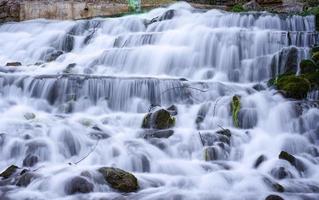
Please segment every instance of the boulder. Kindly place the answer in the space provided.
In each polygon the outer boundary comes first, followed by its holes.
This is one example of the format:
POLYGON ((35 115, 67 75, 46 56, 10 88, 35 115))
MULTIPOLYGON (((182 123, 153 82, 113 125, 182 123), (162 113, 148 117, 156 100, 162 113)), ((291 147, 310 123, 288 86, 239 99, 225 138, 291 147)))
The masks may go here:
POLYGON ((304 77, 292 75, 287 75, 285 74, 280 76, 275 80, 274 84, 277 89, 283 91, 284 96, 288 98, 298 99, 302 99, 306 97, 309 90, 310 90, 311 86, 311 84, 308 79, 304 78, 304 77))
MULTIPOLYGON (((319 52, 314 52, 312 55, 312 59, 317 65, 319 63, 319 52)), ((319 66, 317 66, 317 67, 318 67, 319 66)))
POLYGON ((10 177, 11 176, 16 173, 16 171, 20 168, 14 165, 12 165, 10 166, 1 173, 0 176, 1 177, 4 179, 6 179, 10 177))
POLYGON ((7 65, 5 66, 11 66, 15 67, 23 65, 19 62, 9 62, 5 64, 7 65))
POLYGON ((285 160, 287 161, 297 169, 298 171, 303 172, 307 169, 306 168, 304 164, 298 159, 296 158, 292 155, 287 152, 283 151, 281 151, 281 153, 279 155, 279 159, 285 160))
POLYGON ((28 172, 28 171, 24 173, 20 176, 19 177, 17 181, 16 185, 20 187, 26 187, 35 179, 39 177, 39 175, 32 172, 28 172))
POLYGON ((265 200, 285 200, 283 198, 277 195, 270 195, 266 197, 265 200))
POLYGON ((143 120, 142 127, 143 128, 163 129, 167 129, 173 127, 175 124, 175 119, 170 113, 170 112, 164 109, 159 109, 155 111, 156 112, 146 114, 143 120))
POLYGON ((93 191, 94 187, 93 183, 92 183, 89 181, 84 177, 80 176, 75 176, 77 177, 73 177, 69 182, 68 181, 65 187, 65 191, 66 193, 71 195, 77 193, 89 193, 93 191))
POLYGON ((101 173, 104 178, 104 179, 111 187, 120 191, 121 192, 133 192, 137 191, 139 187, 137 179, 134 175, 130 173, 117 168, 109 167, 103 167, 98 169, 98 172, 101 173))
POLYGON ((44 60, 47 62, 51 62, 55 60, 64 53, 62 52, 64 51, 59 50, 55 50, 53 51, 52 51, 45 55, 44 60))

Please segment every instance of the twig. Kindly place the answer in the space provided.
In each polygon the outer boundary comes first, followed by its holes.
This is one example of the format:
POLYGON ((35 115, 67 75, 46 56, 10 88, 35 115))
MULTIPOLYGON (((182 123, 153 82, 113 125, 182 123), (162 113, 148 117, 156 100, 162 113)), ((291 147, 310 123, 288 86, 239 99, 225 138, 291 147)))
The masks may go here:
MULTIPOLYGON (((89 153, 85 156, 76 162, 73 163, 73 164, 77 165, 77 164, 81 162, 85 159, 93 152, 94 152, 100 140, 99 138, 96 143, 89 153)), ((68 163, 71 165, 72 163, 68 163)))
POLYGON ((226 131, 226 129, 225 129, 220 125, 216 125, 224 131, 226 131))

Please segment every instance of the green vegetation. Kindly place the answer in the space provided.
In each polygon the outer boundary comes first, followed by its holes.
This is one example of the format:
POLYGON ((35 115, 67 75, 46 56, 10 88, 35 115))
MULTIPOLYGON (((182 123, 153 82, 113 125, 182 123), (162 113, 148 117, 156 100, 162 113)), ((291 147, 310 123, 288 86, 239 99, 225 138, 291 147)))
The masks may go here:
POLYGON ((237 4, 233 6, 230 11, 233 12, 242 12, 246 11, 243 6, 242 4, 237 4))
POLYGON ((316 26, 316 30, 319 31, 319 9, 318 2, 317 4, 313 4, 317 6, 315 7, 310 7, 302 13, 300 14, 304 16, 309 15, 315 15, 316 26))
POLYGON ((268 84, 275 86, 275 88, 284 92, 284 96, 290 98, 298 99, 302 99, 306 97, 308 92, 312 90, 319 90, 319 71, 318 56, 319 50, 317 46, 312 49, 312 59, 303 60, 300 64, 300 73, 299 77, 294 74, 288 73, 280 75, 273 79, 269 80, 268 84))
POLYGON ((241 106, 240 99, 240 97, 235 95, 236 96, 233 96, 231 104, 231 108, 232 114, 233 122, 236 127, 239 127, 238 114, 240 110, 241 106))

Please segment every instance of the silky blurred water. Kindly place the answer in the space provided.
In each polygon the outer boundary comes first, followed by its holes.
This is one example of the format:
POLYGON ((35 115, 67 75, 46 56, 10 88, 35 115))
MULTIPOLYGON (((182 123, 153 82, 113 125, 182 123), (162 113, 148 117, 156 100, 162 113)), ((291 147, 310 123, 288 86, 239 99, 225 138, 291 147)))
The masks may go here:
POLYGON ((319 127, 318 92, 314 91, 307 96, 311 101, 289 101, 265 85, 269 79, 284 72, 292 63, 297 66, 302 59, 309 57, 309 48, 319 42, 313 16, 306 17, 277 15, 264 12, 230 13, 218 10, 197 10, 185 3, 179 3, 166 8, 159 8, 144 14, 126 16, 118 18, 99 18, 75 21, 50 21, 41 19, 16 23, 0 24, 0 170, 12 164, 22 166, 25 158, 32 155, 38 158, 36 165, 31 167, 39 176, 26 187, 0 185, 0 199, 92 199, 169 199, 250 200, 263 199, 270 194, 278 193, 264 179, 280 184, 286 189, 280 196, 290 200, 319 199, 319 160, 318 135, 319 127), (143 138, 142 120, 152 104, 165 107, 176 104, 178 112, 172 137, 151 140, 143 138), (101 166, 113 166, 132 172, 138 179, 141 188, 135 193, 123 194, 95 180, 96 169, 101 166), (70 179, 87 171, 91 173, 94 191, 87 194, 66 195, 65 188, 70 179), (234 126, 229 105, 234 95, 241 96, 240 129, 234 126), (278 159, 280 151, 287 151, 304 163, 304 171, 298 170, 287 161, 278 159), (215 134, 223 128, 231 129, 231 137, 227 140, 215 134), (216 150, 214 159, 206 161, 204 152, 208 147, 216 150), (165 20, 151 20, 168 12, 173 12, 173 17, 165 20), (6 67, 6 63, 19 61, 23 65, 16 67, 6 67), (265 161, 255 168, 256 161, 262 154, 265 161), (278 177, 279 171, 284 169, 287 175, 283 178, 278 177), (78 164, 68 164, 78 162, 90 152, 93 147, 93 152, 78 164), (199 132, 207 143, 202 145, 199 132))

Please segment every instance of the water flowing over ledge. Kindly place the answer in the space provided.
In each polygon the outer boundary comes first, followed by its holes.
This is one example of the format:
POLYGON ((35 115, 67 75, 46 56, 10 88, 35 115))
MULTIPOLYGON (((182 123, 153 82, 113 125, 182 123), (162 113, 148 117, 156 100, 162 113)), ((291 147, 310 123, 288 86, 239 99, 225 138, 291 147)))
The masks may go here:
POLYGON ((318 91, 311 91, 305 100, 286 99, 278 92, 267 86, 267 81, 277 75, 292 71, 299 73, 299 61, 310 56, 310 48, 319 42, 319 36, 315 29, 315 20, 313 16, 303 17, 257 12, 235 14, 217 10, 198 10, 185 3, 179 3, 166 8, 159 8, 143 14, 114 18, 99 18, 87 20, 67 21, 34 20, 17 23, 0 24, 0 151, 0 170, 14 164, 22 168, 7 179, 0 178, 0 199, 137 199, 219 199, 224 200, 257 199, 263 200, 267 195, 276 194, 285 199, 299 200, 319 198, 319 155, 318 124, 319 114, 318 91), (139 186, 136 192, 123 193, 106 183, 99 172, 104 166, 121 168, 135 175, 139 186), (171 119, 168 129, 151 128, 159 112, 163 112, 171 119), (17 174, 25 168, 30 169, 24 174, 17 174), (236 111, 236 100, 238 100, 240 109, 236 111))

